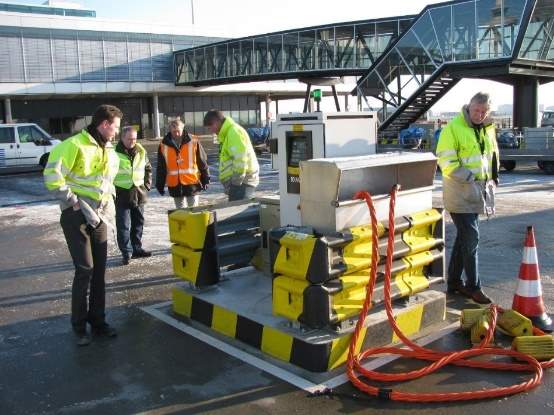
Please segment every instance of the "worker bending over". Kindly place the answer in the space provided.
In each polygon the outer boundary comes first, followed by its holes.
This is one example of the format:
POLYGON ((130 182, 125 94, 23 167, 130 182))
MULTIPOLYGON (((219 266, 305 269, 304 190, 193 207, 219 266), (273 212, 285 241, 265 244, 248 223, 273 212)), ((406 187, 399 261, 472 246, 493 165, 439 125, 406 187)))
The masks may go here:
POLYGON ((204 126, 207 127, 212 134, 217 134, 220 143, 219 160, 219 178, 230 201, 252 198, 256 188, 259 183, 259 167, 256 155, 247 132, 230 117, 225 117, 221 111, 217 110, 209 110, 204 117, 204 126))

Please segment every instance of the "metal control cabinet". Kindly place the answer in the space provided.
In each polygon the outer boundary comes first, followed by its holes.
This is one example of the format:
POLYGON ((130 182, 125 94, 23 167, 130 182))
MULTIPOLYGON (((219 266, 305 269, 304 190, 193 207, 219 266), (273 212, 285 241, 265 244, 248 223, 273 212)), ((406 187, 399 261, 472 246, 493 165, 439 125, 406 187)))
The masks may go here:
POLYGON ((301 179, 300 174, 300 162, 316 158, 320 158, 367 155, 376 153, 377 135, 377 115, 373 112, 347 113, 317 113, 281 114, 272 125, 272 137, 277 140, 277 147, 273 153, 273 167, 279 169, 280 209, 280 215, 281 225, 301 225, 300 200, 301 179))

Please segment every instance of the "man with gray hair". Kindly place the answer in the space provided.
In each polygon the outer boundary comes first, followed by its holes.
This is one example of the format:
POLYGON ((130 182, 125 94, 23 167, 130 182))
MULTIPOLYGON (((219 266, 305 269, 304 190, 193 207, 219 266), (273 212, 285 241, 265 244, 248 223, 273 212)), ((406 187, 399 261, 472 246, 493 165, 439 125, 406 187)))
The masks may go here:
POLYGON ((160 195, 164 195, 166 184, 170 195, 173 197, 176 209, 197 206, 199 202, 198 193, 202 190, 206 190, 210 180, 207 156, 197 136, 189 134, 184 128, 184 123, 178 118, 171 121, 169 125, 170 132, 164 137, 158 149, 156 187, 160 195))
POLYGON ((142 258, 151 256, 151 252, 144 250, 142 246, 142 237, 144 222, 144 208, 147 198, 147 194, 151 187, 152 179, 152 168, 145 149, 141 144, 137 143, 137 130, 132 126, 125 126, 122 131, 120 140, 116 147, 116 153, 119 158, 119 170, 114 182, 116 193, 116 215, 117 237, 118 246, 122 254, 123 265, 128 265, 131 258, 142 258))
POLYGON ((463 106, 461 113, 456 117, 442 130, 436 150, 443 178, 443 197, 445 209, 449 211, 457 231, 448 269, 448 293, 453 294, 458 293, 471 299, 480 304, 488 304, 492 301, 482 290, 478 269, 479 214, 494 213, 494 207, 489 204, 494 201, 494 190, 498 182, 499 157, 495 128, 489 117, 490 107, 490 94, 479 92, 473 96, 468 105, 463 106), (462 278, 462 272, 465 272, 465 284, 462 278))

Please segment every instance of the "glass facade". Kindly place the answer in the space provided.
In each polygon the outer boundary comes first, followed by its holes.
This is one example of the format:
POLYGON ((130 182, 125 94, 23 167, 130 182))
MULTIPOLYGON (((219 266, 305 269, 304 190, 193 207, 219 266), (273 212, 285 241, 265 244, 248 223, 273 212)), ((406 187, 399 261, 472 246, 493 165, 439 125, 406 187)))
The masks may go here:
POLYGON ((173 65, 173 51, 189 47, 221 40, 217 38, 194 36, 162 35, 133 33, 87 31, 0 26, 0 82, 114 82, 174 82, 173 65))
POLYGON ((350 24, 331 25, 292 31, 274 33, 251 37, 175 52, 176 84, 205 83, 219 83, 224 80, 234 81, 264 79, 269 75, 278 74, 278 79, 299 77, 297 72, 334 71, 338 74, 360 74, 371 65, 411 22, 413 16, 406 17, 363 21, 350 24))
MULTIPOLYGON (((384 102, 387 113, 383 115, 383 120, 391 119, 398 108, 431 78, 435 80, 444 69, 444 65, 460 62, 472 62, 511 57, 514 53, 519 29, 527 2, 523 0, 473 0, 456 2, 446 5, 428 6, 414 21, 412 26, 402 33, 396 42, 367 73, 358 84, 364 94, 375 97, 384 102)), ((546 42, 538 39, 552 39, 552 1, 538 0, 535 22, 527 29, 526 43, 529 55, 537 56, 539 49, 544 55, 546 42), (545 18, 546 14, 550 16, 550 20, 545 18)), ((436 95, 430 91, 418 106, 430 105, 436 95)), ((438 92, 446 87, 446 83, 440 83, 435 86, 438 92)))
POLYGON ((96 13, 94 10, 80 9, 73 9, 57 7, 44 6, 26 5, 20 4, 0 3, 0 11, 30 14, 35 14, 50 15, 63 16, 86 17, 96 17, 96 13))
POLYGON ((554 34, 554 3, 550 0, 537 0, 536 5, 525 33, 519 53, 520 58, 537 60, 554 61, 554 46, 553 42, 554 34))
MULTIPOLYGON (((65 138, 86 127, 91 121, 91 116, 95 108, 101 104, 110 104, 118 106, 124 113, 121 125, 135 125, 139 131, 139 138, 149 137, 153 136, 152 98, 145 97, 127 98, 103 97, 105 98, 86 98, 74 99, 26 100, 12 99, 11 103, 14 122, 30 122, 37 123, 54 137, 65 138)), ((177 117, 181 118, 185 123, 187 130, 196 134, 205 134, 209 132, 203 127, 203 117, 207 111, 214 108, 219 109, 245 127, 254 126, 259 126, 261 121, 259 100, 258 96, 245 95, 239 96, 159 96, 159 110, 160 130, 162 134, 167 133, 169 122, 177 117)))

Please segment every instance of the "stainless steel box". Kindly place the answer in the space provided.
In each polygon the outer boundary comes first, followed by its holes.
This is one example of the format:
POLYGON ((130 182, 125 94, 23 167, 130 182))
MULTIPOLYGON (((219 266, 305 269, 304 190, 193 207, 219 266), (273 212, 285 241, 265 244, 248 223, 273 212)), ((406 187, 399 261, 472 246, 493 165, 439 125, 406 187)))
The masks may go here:
POLYGON ((352 200, 357 191, 367 190, 373 197, 376 207, 378 220, 386 222, 388 218, 389 194, 394 184, 400 184, 401 188, 396 201, 396 217, 432 208, 432 192, 437 160, 433 153, 407 153, 397 152, 356 157, 347 157, 309 160, 301 163, 301 186, 300 201, 302 226, 311 226, 322 232, 334 232, 348 227, 371 223, 368 210, 365 201, 352 200))

